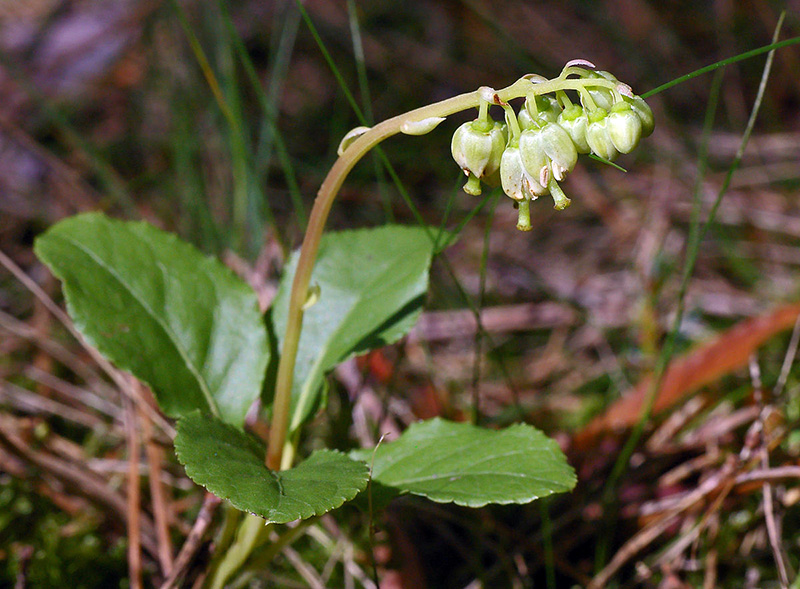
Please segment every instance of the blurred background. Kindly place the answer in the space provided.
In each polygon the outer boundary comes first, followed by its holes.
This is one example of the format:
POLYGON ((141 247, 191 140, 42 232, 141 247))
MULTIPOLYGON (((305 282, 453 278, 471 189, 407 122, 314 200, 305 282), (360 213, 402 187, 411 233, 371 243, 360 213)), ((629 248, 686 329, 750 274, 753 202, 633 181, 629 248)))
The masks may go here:
MULTIPOLYGON (((318 419, 316 439, 344 447, 362 440, 351 416, 365 414, 365 427, 401 429, 414 420, 438 415, 462 420, 476 413, 487 427, 525 420, 559 439, 580 476, 577 492, 538 504, 471 511, 409 499, 398 500, 376 519, 377 539, 369 543, 367 514, 347 509, 326 519, 330 545, 305 536, 294 547, 326 586, 372 586, 369 554, 375 555, 383 587, 568 587, 602 579, 612 586, 706 587, 780 587, 780 560, 793 580, 800 552, 797 474, 776 480, 769 506, 759 479, 748 486, 724 469, 732 459, 746 472, 745 449, 768 448, 773 466, 798 467, 800 454, 798 375, 792 368, 780 393, 767 399, 775 424, 766 428, 745 361, 756 350, 766 390, 777 381, 797 311, 777 317, 770 312, 800 299, 800 52, 795 45, 778 50, 751 138, 729 186, 724 186, 756 99, 766 54, 699 76, 648 98, 657 120, 655 133, 618 162, 627 172, 583 157, 563 186, 573 205, 560 213, 544 198, 532 205, 533 232, 519 234, 512 202, 497 192, 474 198, 461 192, 462 175, 450 157, 450 136, 472 113, 453 116, 425 137, 396 136, 356 166, 332 211, 330 229, 423 222, 460 232, 458 241, 435 260, 427 311, 406 341, 343 365, 332 378, 331 409, 318 419), (644 436, 620 481, 606 485, 626 432, 588 424, 652 372, 676 312, 695 195, 703 222, 722 189, 725 194, 703 239, 687 291, 676 343, 681 354, 712 341, 698 361, 713 373, 702 383, 684 384, 644 436), (742 344, 741 332, 725 331, 756 317, 767 327, 759 341, 742 344), (769 541, 767 521, 779 526, 781 544, 769 541), (753 442, 756 425, 771 434, 753 442), (471 309, 480 309, 481 331, 471 309)), ((61 218, 91 209, 148 222, 177 233, 248 279, 268 306, 287 253, 299 245, 313 198, 346 131, 485 85, 501 89, 528 72, 554 77, 567 61, 582 57, 611 72, 640 94, 714 62, 770 44, 781 10, 787 11, 781 40, 800 35, 800 2, 509 1, 461 0, 407 2, 331 0, 288 1, 0 0, 0 249, 10 260, 0 272, 0 490, 0 586, 121 586, 127 584, 126 532, 112 498, 124 497, 125 449, 120 394, 86 367, 90 358, 9 268, 13 263, 58 302, 61 288, 32 253, 33 238, 61 218), (75 483, 84 476, 106 486, 105 503, 75 483)), ((172 541, 180 547, 203 499, 167 448, 157 465, 168 491, 172 541)), ((286 558, 251 582, 264 587, 314 585, 286 558)), ((154 586, 164 580, 157 558, 144 554, 145 579, 154 586)), ((616 425, 633 426, 639 411, 628 410, 616 425)), ((143 491, 144 518, 153 509, 143 491)))

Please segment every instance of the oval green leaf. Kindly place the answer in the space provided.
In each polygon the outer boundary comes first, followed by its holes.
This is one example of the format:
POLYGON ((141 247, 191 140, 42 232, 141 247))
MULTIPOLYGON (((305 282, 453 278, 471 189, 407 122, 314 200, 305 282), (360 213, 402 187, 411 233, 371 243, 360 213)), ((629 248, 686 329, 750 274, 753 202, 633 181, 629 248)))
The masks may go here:
POLYGON ((62 282, 69 313, 80 333, 108 359, 150 385, 162 410, 169 416, 176 417, 197 409, 217 415, 228 422, 240 426, 249 407, 260 393, 268 358, 266 331, 253 290, 218 261, 205 256, 190 245, 145 223, 112 220, 99 213, 87 213, 61 221, 36 240, 35 250, 39 257, 62 282))
MULTIPOLYGON (((426 231, 417 227, 385 226, 379 228, 327 233, 322 238, 311 280, 312 285, 319 288, 319 300, 304 313, 303 326, 295 367, 290 430, 294 430, 313 414, 321 404, 324 375, 350 356, 397 341, 411 329, 419 316, 428 286, 428 274, 434 247, 426 231)), ((289 261, 273 306, 273 318, 277 336, 281 342, 284 335, 290 290, 296 269, 298 256, 296 252, 289 261)))
POLYGON ((336 508, 353 498, 367 486, 369 468, 362 462, 356 461, 339 452, 328 450, 317 451, 293 469, 275 472, 264 466, 265 446, 253 437, 215 418, 197 412, 183 417, 178 421, 175 445, 177 456, 191 479, 239 509, 258 515, 273 523, 284 523, 323 514, 336 508))
MULTIPOLYGON (((570 491, 577 482, 576 475, 555 441, 548 438, 540 431, 526 424, 515 424, 503 430, 490 430, 463 423, 456 423, 437 418, 413 424, 395 441, 380 445, 374 453, 372 476, 376 482, 403 492, 423 496, 437 502, 452 502, 462 506, 479 507, 489 504, 527 503, 552 494, 570 491)), ((360 450, 352 455, 368 462, 372 461, 370 450, 360 450)))

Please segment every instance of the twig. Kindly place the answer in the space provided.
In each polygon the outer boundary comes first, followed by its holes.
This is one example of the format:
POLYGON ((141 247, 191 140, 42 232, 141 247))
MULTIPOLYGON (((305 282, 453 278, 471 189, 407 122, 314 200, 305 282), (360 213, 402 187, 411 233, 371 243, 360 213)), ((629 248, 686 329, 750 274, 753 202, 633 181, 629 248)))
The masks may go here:
POLYGON ((124 409, 126 442, 128 457, 127 490, 128 555, 129 581, 132 589, 142 589, 141 531, 140 526, 141 507, 139 465, 139 446, 136 409, 131 399, 123 397, 124 409))
MULTIPOLYGON (((763 486, 764 513, 769 540, 778 571, 781 589, 788 589, 789 583, 788 574, 782 551, 780 544, 780 534, 775 517, 773 501, 772 487, 770 483, 765 482, 763 486)), ((766 463, 767 453, 766 447, 762 451, 762 455, 766 463)))
POLYGON ((283 555, 295 569, 305 581, 311 589, 325 589, 325 585, 318 573, 301 557, 297 551, 288 546, 283 549, 283 555))
POLYGON ((756 470, 737 475, 736 480, 736 486, 757 482, 764 482, 772 480, 781 480, 789 478, 796 478, 800 479, 800 466, 783 466, 768 469, 756 470))
POLYGON ((46 418, 48 414, 57 416, 92 430, 97 430, 106 426, 106 422, 92 413, 80 410, 28 390, 4 379, 0 379, 0 400, 24 412, 42 415, 46 418))
POLYGON ((212 521, 214 513, 221 499, 208 492, 205 496, 204 501, 193 526, 175 560, 169 576, 162 585, 160 589, 172 589, 178 586, 178 581, 182 578, 202 544, 202 540, 212 521))
MULTIPOLYGON (((611 560, 592 580, 586 589, 599 589, 605 586, 614 574, 632 557, 657 538, 673 524, 677 521, 681 514, 709 495, 722 487, 721 498, 725 496, 734 488, 735 480, 733 473, 737 463, 733 460, 729 460, 712 476, 705 480, 695 489, 676 498, 669 513, 665 513, 662 517, 637 533, 620 548, 611 560)), ((718 496, 718 500, 707 513, 713 513, 722 502, 718 496)))
MULTIPOLYGON (((768 482, 764 482, 762 489, 763 499, 763 508, 768 537, 778 571, 781 589, 788 589, 789 579, 780 544, 780 535, 775 517, 772 489, 772 485, 768 482)), ((760 465, 765 470, 769 470, 769 454, 766 424, 764 418, 767 408, 764 402, 760 370, 756 356, 751 354, 750 361, 750 374, 754 389, 754 396, 759 407, 758 423, 761 436, 758 453, 760 465)))
POLYGON ((329 581, 330 572, 329 568, 337 562, 341 562, 351 582, 356 578, 364 589, 374 589, 379 586, 377 580, 372 580, 366 572, 356 563, 354 558, 355 548, 350 538, 342 532, 331 515, 327 514, 320 519, 321 526, 308 526, 306 532, 308 536, 314 539, 332 553, 323 573, 324 581, 329 581))
POLYGON ((28 570, 31 560, 35 553, 35 548, 30 545, 23 545, 18 552, 18 571, 16 577, 14 589, 26 589, 28 579, 27 576, 28 570))
POLYGON ((703 589, 714 589, 717 585, 717 573, 718 555, 716 549, 710 549, 706 555, 705 564, 705 571, 704 576, 703 589))
POLYGON ((718 513, 724 501, 729 495, 735 486, 735 480, 730 479, 726 479, 723 483, 722 489, 718 494, 710 507, 706 509, 701 519, 695 526, 659 558, 659 562, 666 563, 671 558, 675 558, 690 545, 692 546, 692 554, 695 556, 698 548, 700 534, 709 527, 712 516, 718 513))
POLYGON ((31 341, 46 351, 54 358, 72 370, 86 382, 101 382, 102 378, 91 366, 63 346, 39 333, 27 324, 0 310, 0 327, 17 336, 26 340, 31 341))
POLYGON ((633 556, 652 542, 671 526, 678 521, 681 513, 675 513, 664 517, 641 530, 625 543, 606 566, 594 577, 587 587, 587 589, 599 589, 606 586, 611 577, 633 556))
POLYGON ((316 529, 314 525, 319 519, 318 515, 311 518, 303 520, 301 520, 292 526, 287 526, 287 529, 280 535, 270 528, 269 537, 270 544, 246 561, 244 572, 236 582, 240 584, 244 582, 251 577, 257 572, 267 569, 274 560, 278 554, 291 545, 299 538, 310 530, 316 529))
POLYGON ((41 477, 41 473, 31 473, 24 462, 17 456, 13 456, 6 451, 3 446, 0 446, 0 472, 21 479, 26 479, 32 483, 36 493, 49 499, 57 507, 69 515, 74 517, 81 513, 86 514, 89 504, 84 498, 73 495, 60 494, 54 487, 61 487, 60 483, 52 485, 52 478, 48 473, 41 477))
MULTIPOLYGON (((48 313, 44 305, 37 301, 34 301, 33 313, 30 318, 30 323, 34 331, 46 338, 51 331, 53 320, 52 315, 48 313)), ((53 358, 40 349, 35 352, 30 363, 31 367, 47 372, 52 372, 53 358)), ((49 387, 39 383, 34 390, 44 397, 50 397, 49 387)), ((47 287, 54 284, 53 277, 49 276, 47 279, 47 287)))
MULTIPOLYGON (((28 366, 23 369, 23 375, 40 384, 46 386, 61 397, 66 399, 71 406, 77 405, 91 409, 109 418, 119 422, 120 420, 118 404, 100 396, 88 388, 74 385, 51 373, 34 366, 28 366)), ((111 398, 117 398, 118 392, 111 387, 104 387, 104 393, 111 393, 111 398)))
MULTIPOLYGON (((168 499, 161 475, 162 465, 164 457, 163 448, 154 440, 152 424, 148 417, 139 409, 145 443, 145 447, 149 476, 149 484, 152 508, 156 530, 156 537, 158 544, 158 557, 162 572, 167 575, 173 567, 173 554, 169 528, 170 517, 168 499)), ((143 385, 137 380, 134 386, 141 392, 144 392, 143 385)))
MULTIPOLYGON (((510 305, 502 305, 482 308, 479 317, 484 331, 491 333, 505 333, 517 331, 525 331, 575 325, 577 313, 567 305, 560 303, 545 302, 510 305)), ((428 311, 422 314, 419 320, 408 335, 408 342, 426 341, 431 342, 467 338, 479 332, 477 319, 470 309, 444 311, 428 311)))
POLYGON ((9 136, 25 150, 44 160, 54 173, 60 190, 60 194, 66 195, 70 206, 77 211, 91 210, 96 204, 102 200, 102 196, 83 179, 78 172, 67 165, 62 159, 43 147, 41 143, 33 138, 29 134, 13 123, 4 114, 0 113, 0 127, 5 135, 9 136))

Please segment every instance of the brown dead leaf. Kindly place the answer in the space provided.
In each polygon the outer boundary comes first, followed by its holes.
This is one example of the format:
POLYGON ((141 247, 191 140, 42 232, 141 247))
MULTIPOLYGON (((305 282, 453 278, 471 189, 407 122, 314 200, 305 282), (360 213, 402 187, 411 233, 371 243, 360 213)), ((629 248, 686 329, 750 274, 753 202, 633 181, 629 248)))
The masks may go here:
MULTIPOLYGON (((671 407, 699 388, 716 380, 732 371, 745 366, 750 356, 763 344, 778 333, 792 327, 800 314, 800 303, 783 306, 769 314, 746 320, 723 332, 713 339, 671 362, 667 369, 653 407, 653 416, 671 407)), ((575 436, 574 445, 577 450, 585 450, 593 444, 597 437, 606 432, 614 432, 634 425, 639 419, 645 398, 651 385, 652 377, 647 377, 625 394, 575 436)))

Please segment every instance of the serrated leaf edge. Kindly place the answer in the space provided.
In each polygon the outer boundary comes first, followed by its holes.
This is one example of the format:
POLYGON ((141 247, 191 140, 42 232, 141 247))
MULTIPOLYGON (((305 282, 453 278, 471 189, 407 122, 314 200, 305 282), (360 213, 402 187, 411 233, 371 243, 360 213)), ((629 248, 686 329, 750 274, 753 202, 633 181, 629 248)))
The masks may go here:
MULTIPOLYGON (((354 459, 339 450, 331 449, 324 449, 318 450, 312 455, 323 454, 334 454, 345 457, 354 462, 363 464, 368 477, 363 488, 355 488, 351 497, 349 490, 340 494, 345 496, 334 499, 332 508, 321 511, 312 508, 308 511, 303 513, 300 517, 288 520, 280 519, 271 519, 267 516, 250 510, 243 506, 239 502, 228 497, 221 493, 214 483, 198 483, 193 476, 193 465, 187 464, 179 446, 175 444, 174 449, 179 462, 183 465, 190 479, 216 496, 226 501, 239 510, 265 519, 266 523, 284 524, 293 521, 307 519, 314 516, 322 515, 340 507, 345 503, 351 500, 366 488, 369 480, 369 469, 364 461, 354 459)), ((248 434, 228 423, 218 418, 219 423, 239 434, 248 434)), ((279 477, 279 473, 264 466, 265 470, 275 477, 279 477)), ((178 422, 177 429, 180 434, 182 418, 178 422)), ((199 411, 195 411, 187 415, 200 413, 199 411)))
MULTIPOLYGON (((555 489, 545 495, 532 494, 508 500, 487 500, 477 499, 473 501, 466 501, 455 499, 444 500, 440 498, 433 497, 430 493, 416 491, 380 481, 377 477, 373 480, 397 490, 402 494, 408 494, 423 497, 434 502, 444 504, 451 503, 465 507, 478 508, 491 504, 496 505, 525 504, 546 496, 561 492, 567 492, 573 489, 577 483, 577 475, 573 467, 569 463, 565 463, 568 470, 569 482, 565 485, 558 485, 561 489, 555 489)), ((541 449, 551 455, 555 449, 563 455, 557 443, 536 427, 524 423, 516 423, 502 430, 494 430, 486 429, 486 431, 501 435, 508 432, 540 435, 544 440, 547 446, 541 449)), ((429 420, 419 421, 412 424, 402 435, 431 423, 436 425, 441 424, 456 423, 438 417, 429 420)), ((453 432, 441 437, 453 437, 460 435, 459 432, 453 432)), ((393 462, 392 465, 414 453, 412 450, 409 455, 404 455, 398 460, 393 462)), ((480 476, 480 473, 470 473, 470 476, 480 476)), ((514 475, 512 473, 506 473, 502 476, 514 475)), ((437 436, 430 435, 425 437, 432 438, 437 436)), ((527 476, 525 478, 541 479, 527 476)), ((432 429, 436 426, 426 426, 432 429)), ((464 450, 459 448, 458 453, 464 450)), ((405 485, 409 481, 403 481, 405 485)), ((540 481, 546 483, 551 481, 540 481)))

